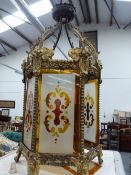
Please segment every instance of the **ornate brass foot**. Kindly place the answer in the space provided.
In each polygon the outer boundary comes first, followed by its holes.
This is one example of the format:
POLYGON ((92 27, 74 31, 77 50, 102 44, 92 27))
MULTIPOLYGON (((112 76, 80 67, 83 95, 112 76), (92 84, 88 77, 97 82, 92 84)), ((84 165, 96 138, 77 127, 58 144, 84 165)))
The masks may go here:
POLYGON ((39 175, 40 164, 38 159, 35 157, 30 157, 27 161, 27 166, 28 174, 26 175, 39 175))
POLYGON ((102 154, 103 156, 102 151, 102 147, 103 146, 99 145, 100 149, 99 150, 98 157, 98 161, 100 165, 103 163, 102 154))
POLYGON ((72 161, 77 168, 77 174, 75 175, 89 175, 89 163, 86 159, 82 158, 79 159, 81 160, 75 159, 77 158, 72 158, 72 161))
POLYGON ((16 153, 17 154, 14 158, 15 162, 18 162, 21 156, 22 151, 22 147, 20 145, 16 153))
POLYGON ((101 155, 98 155, 98 161, 100 165, 103 163, 103 158, 102 160, 101 155))

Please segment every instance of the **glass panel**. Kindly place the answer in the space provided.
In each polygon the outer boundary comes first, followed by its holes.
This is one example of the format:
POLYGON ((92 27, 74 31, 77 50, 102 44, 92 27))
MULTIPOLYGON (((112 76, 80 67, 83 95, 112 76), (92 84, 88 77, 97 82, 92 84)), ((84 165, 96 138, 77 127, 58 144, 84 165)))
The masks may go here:
POLYGON ((84 92, 85 91, 84 95, 85 109, 84 116, 85 114, 84 131, 85 140, 90 142, 94 143, 98 142, 98 81, 96 80, 91 80, 93 81, 89 81, 86 85, 85 83, 85 88, 84 92))
POLYGON ((24 144, 30 149, 31 149, 32 133, 33 116, 34 103, 34 99, 35 83, 35 77, 34 77, 30 79, 29 78, 28 85, 27 95, 26 106, 25 112, 24 123, 24 144))
POLYGON ((74 129, 75 123, 74 125, 75 119, 74 121, 75 111, 75 75, 73 74, 43 74, 42 77, 42 85, 41 102, 41 106, 40 125, 39 146, 39 152, 44 153, 57 153, 72 154, 74 151, 73 146, 74 148, 74 129))

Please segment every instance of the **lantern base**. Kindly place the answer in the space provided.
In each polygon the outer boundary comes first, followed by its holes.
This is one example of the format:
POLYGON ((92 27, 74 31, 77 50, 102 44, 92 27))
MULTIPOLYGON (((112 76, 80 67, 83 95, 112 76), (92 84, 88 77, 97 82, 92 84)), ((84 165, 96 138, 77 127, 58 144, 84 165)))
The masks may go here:
MULTIPOLYGON (((63 168, 68 170, 69 166, 75 166, 76 168, 76 175, 82 175, 89 174, 89 165, 94 158, 97 157, 98 157, 99 166, 100 165, 101 165, 103 161, 101 157, 102 157, 102 149, 101 145, 99 145, 83 155, 79 154, 79 156, 74 156, 70 157, 70 161, 68 162, 67 163, 65 159, 65 161, 68 166, 64 166, 66 165, 62 163, 61 158, 60 158, 59 162, 57 159, 56 163, 54 159, 54 161, 50 161, 48 158, 46 162, 43 162, 43 160, 44 154, 41 155, 40 153, 35 153, 29 150, 25 145, 21 143, 17 152, 17 156, 14 158, 16 162, 18 162, 20 158, 21 154, 26 158, 27 162, 27 171, 28 171, 27 175, 39 175, 40 165, 46 164, 47 165, 54 165, 63 167, 63 168)), ((50 155, 50 158, 55 155, 51 154, 53 155, 50 155)), ((65 158, 67 157, 64 154, 65 158)), ((45 155, 46 157, 46 154, 45 155)))

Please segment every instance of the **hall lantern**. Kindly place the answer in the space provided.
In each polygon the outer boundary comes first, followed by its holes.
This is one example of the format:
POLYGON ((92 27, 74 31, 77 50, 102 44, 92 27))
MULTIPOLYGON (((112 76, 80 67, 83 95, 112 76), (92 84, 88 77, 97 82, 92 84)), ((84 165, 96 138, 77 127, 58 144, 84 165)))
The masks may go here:
POLYGON ((27 161, 27 175, 38 175, 39 173, 40 165, 50 165, 66 167, 73 166, 75 167, 76 174, 81 175, 89 174, 89 166, 91 161, 97 156, 100 165, 102 162, 102 152, 101 145, 99 145, 99 86, 101 82, 101 72, 102 66, 100 61, 98 58, 98 53, 91 43, 78 28, 74 27, 70 22, 74 18, 75 10, 74 6, 72 4, 60 3, 53 8, 52 15, 57 22, 55 26, 48 27, 35 42, 31 46, 26 61, 23 61, 22 67, 23 71, 24 95, 24 103, 23 114, 24 118, 23 123, 23 136, 15 159, 17 163, 22 153, 27 161), (71 48, 68 53, 70 59, 66 60, 58 60, 53 57, 58 42, 61 36, 61 31, 64 27, 71 48), (47 48, 43 46, 45 40, 53 36, 56 31, 58 36, 53 48, 47 48), (69 35, 69 32, 75 35, 79 39, 80 47, 74 48, 69 35), (89 149, 87 153, 83 152, 85 148, 89 149))

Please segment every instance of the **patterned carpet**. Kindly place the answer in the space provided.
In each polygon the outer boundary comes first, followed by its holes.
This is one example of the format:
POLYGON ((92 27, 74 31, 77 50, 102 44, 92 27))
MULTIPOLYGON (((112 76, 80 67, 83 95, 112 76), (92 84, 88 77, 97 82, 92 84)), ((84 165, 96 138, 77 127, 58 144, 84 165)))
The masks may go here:
POLYGON ((4 136, 5 135, 0 134, 0 157, 8 153, 13 150, 17 149, 18 143, 15 142, 10 140, 4 136))

